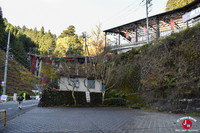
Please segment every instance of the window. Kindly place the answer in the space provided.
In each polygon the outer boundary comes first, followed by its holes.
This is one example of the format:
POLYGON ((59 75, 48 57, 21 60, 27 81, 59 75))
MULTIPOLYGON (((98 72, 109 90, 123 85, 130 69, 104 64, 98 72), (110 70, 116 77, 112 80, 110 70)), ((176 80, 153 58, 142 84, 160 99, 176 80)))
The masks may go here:
POLYGON ((87 87, 90 89, 95 89, 95 80, 87 80, 87 87))
POLYGON ((79 85, 80 83, 78 79, 71 78, 69 79, 68 80, 68 84, 72 85, 73 83, 75 86, 75 88, 79 88, 79 85))

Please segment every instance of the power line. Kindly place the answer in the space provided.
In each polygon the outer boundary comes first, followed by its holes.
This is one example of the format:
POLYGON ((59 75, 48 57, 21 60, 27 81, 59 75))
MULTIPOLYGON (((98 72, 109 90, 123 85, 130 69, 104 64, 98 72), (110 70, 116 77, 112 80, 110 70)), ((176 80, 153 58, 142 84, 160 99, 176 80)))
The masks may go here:
POLYGON ((136 0, 124 8, 119 11, 115 14, 108 18, 105 23, 109 23, 110 22, 114 19, 125 14, 126 14, 127 10, 130 11, 128 10, 134 9, 132 8, 138 6, 139 2, 136 0))
POLYGON ((133 10, 133 9, 129 11, 130 13, 125 16, 124 16, 120 19, 126 19, 126 18, 131 16, 132 13, 141 8, 143 7, 139 6, 137 8, 133 10))
MULTIPOLYGON (((28 63, 30 63, 26 60, 22 61, 24 60, 22 60, 18 58, 17 58, 18 62, 19 60, 21 64, 27 67, 31 67, 29 65, 24 63, 24 61, 25 61, 28 63)), ((13 52, 17 55, 18 55, 17 57, 22 57, 20 58, 24 59, 24 57, 19 55, 15 50, 13 48, 12 51, 13 52)), ((2 47, 3 45, 0 44, 2 47)))

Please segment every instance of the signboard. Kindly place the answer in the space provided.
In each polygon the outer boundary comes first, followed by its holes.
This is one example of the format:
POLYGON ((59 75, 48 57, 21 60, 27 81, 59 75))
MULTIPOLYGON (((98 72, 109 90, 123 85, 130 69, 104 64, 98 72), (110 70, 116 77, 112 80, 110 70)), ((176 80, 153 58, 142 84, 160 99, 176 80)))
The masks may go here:
POLYGON ((198 8, 197 8, 191 11, 184 14, 182 18, 184 23, 185 22, 186 22, 200 15, 200 7, 198 8))
POLYGON ((7 101, 7 97, 9 96, 6 95, 1 95, 1 100, 6 101, 7 101))
POLYGON ((14 93, 13 98, 14 101, 18 100, 17 99, 17 93, 14 93))
POLYGON ((102 86, 101 91, 104 92, 104 85, 102 83, 102 86))
POLYGON ((22 100, 26 100, 26 93, 23 93, 23 94, 24 99, 22 100))
POLYGON ((90 92, 88 91, 86 91, 86 99, 87 103, 90 103, 90 92))
POLYGON ((5 87, 5 84, 3 80, 1 83, 2 88, 4 85, 5 87))
POLYGON ((39 95, 36 95, 36 100, 38 100, 39 102, 40 99, 39 95))

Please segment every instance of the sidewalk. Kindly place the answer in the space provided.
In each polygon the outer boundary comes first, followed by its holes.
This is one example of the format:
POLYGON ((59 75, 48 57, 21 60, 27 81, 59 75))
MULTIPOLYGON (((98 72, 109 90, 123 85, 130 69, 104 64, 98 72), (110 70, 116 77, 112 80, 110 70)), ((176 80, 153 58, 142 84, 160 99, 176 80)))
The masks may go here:
MULTIPOLYGON (((183 130, 182 121, 178 123, 177 120, 180 118, 186 116, 181 115, 162 113, 158 113, 150 112, 139 110, 134 110, 118 108, 41 108, 37 107, 19 116, 14 119, 7 122, 7 126, 2 130, 0 130, 1 133, 32 133, 49 132, 53 133, 57 132, 78 133, 178 133, 174 130, 183 130)), ((193 117, 198 121, 191 124, 193 124, 191 129, 199 131, 195 133, 200 133, 200 117, 193 117)))

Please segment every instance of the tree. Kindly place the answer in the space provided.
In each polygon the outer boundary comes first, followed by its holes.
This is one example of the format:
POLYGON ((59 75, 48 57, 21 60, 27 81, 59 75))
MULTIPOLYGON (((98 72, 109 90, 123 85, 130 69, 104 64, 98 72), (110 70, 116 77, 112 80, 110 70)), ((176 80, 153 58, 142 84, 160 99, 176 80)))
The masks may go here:
POLYGON ((62 77, 68 78, 67 79, 67 84, 64 84, 66 83, 62 80, 60 80, 61 84, 65 86, 67 90, 72 92, 72 97, 74 101, 75 106, 77 103, 76 98, 74 94, 75 89, 77 81, 76 77, 73 75, 77 72, 79 68, 76 66, 78 66, 77 62, 78 63, 77 61, 73 62, 74 63, 62 61, 61 62, 60 72, 62 73, 62 77), (69 89, 68 86, 71 86, 72 88, 72 90, 69 89))
POLYGON ((166 7, 166 9, 164 10, 168 11, 183 7, 184 6, 194 1, 195 0, 168 0, 166 7))
POLYGON ((68 30, 64 30, 58 38, 63 38, 67 36, 74 36, 75 34, 75 27, 72 25, 71 25, 66 29, 68 30))
POLYGON ((81 42, 79 40, 77 35, 73 35, 75 36, 67 36, 63 38, 58 38, 56 42, 56 47, 54 51, 54 54, 60 56, 78 56, 82 55, 83 51, 83 48, 81 42))
MULTIPOLYGON (((116 85, 119 80, 117 79, 121 76, 117 75, 116 74, 116 65, 117 65, 115 61, 115 56, 111 53, 104 52, 99 55, 94 57, 92 61, 89 62, 92 63, 92 64, 87 73, 87 79, 90 78, 94 78, 96 80, 101 80, 102 82, 103 88, 101 94, 102 92, 102 104, 104 104, 105 95, 107 91, 111 89, 116 85)), ((86 84, 86 80, 84 80, 84 85, 90 93, 88 86, 87 88, 86 84)))
POLYGON ((106 53, 104 53, 98 56, 99 59, 97 59, 98 61, 95 68, 95 76, 97 80, 99 77, 101 81, 102 79, 103 88, 104 88, 102 92, 102 104, 104 104, 105 94, 106 92, 112 88, 117 84, 116 80, 113 80, 118 77, 115 75, 116 71, 115 72, 116 68, 116 64, 114 60, 114 55, 112 54, 106 53))
POLYGON ((68 30, 64 30, 58 38, 56 42, 56 47, 54 51, 55 56, 56 55, 63 56, 79 56, 83 54, 83 46, 80 39, 79 39, 77 34, 75 34, 75 27, 72 25, 71 25, 66 29, 68 30))
POLYGON ((102 30, 101 25, 102 24, 96 25, 94 29, 92 29, 91 34, 91 36, 89 38, 87 44, 88 42, 88 48, 91 56, 92 55, 97 55, 101 54, 104 50, 105 42, 105 36, 102 30))
POLYGON ((1 43, 0 47, 3 48, 2 46, 6 46, 5 41, 5 35, 6 37, 5 33, 6 35, 5 30, 5 26, 2 13, 1 6, 0 8, 0 45, 1 43))
POLYGON ((43 35, 41 39, 40 40, 39 46, 39 50, 41 54, 49 54, 47 55, 51 54, 54 49, 55 45, 54 39, 50 36, 52 35, 48 33, 44 35, 43 35))
POLYGON ((40 38, 41 37, 45 34, 44 29, 44 27, 42 25, 40 32, 39 33, 40 38))

